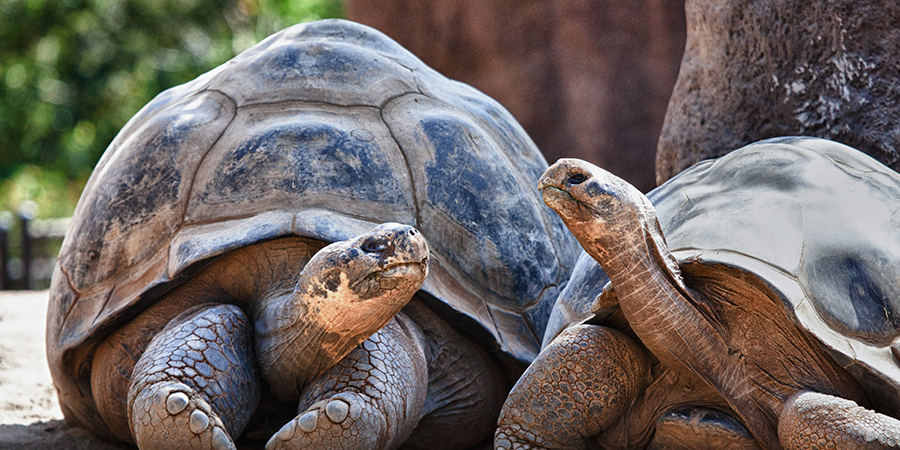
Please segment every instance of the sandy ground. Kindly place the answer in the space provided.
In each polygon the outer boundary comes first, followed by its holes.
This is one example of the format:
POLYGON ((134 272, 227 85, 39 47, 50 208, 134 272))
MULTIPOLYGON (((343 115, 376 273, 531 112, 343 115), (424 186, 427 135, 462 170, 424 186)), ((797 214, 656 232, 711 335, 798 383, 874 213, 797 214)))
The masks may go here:
POLYGON ((44 332, 48 298, 46 291, 32 292, 20 292, 0 291, 0 449, 117 449, 134 448, 110 443, 95 438, 82 429, 67 427, 63 422, 45 358, 44 332))

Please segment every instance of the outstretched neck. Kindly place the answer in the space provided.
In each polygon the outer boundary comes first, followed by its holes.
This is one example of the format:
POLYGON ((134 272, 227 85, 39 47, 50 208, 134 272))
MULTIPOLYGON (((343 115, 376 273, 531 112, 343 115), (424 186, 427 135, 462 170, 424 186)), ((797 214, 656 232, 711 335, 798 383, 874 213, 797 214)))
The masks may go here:
POLYGON ((721 350, 724 343, 716 331, 696 306, 684 284, 676 261, 667 248, 655 214, 648 210, 636 220, 614 220, 609 223, 616 228, 604 235, 609 237, 596 254, 592 254, 606 271, 618 296, 621 308, 630 325, 647 348, 665 365, 671 370, 688 374, 695 373, 708 380, 711 375, 721 370, 715 354, 721 350))

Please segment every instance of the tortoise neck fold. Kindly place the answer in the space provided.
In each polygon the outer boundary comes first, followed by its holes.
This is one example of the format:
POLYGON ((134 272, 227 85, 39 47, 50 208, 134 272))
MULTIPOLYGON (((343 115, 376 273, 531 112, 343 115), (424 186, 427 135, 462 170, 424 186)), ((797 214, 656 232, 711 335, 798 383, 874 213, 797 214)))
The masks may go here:
POLYGON ((303 387, 324 371, 336 363, 366 337, 358 337, 348 331, 345 337, 328 328, 335 318, 322 313, 328 310, 316 296, 310 296, 298 288, 288 292, 275 292, 260 302, 254 322, 256 354, 260 361, 261 375, 270 385, 274 394, 282 401, 293 401, 298 398, 303 387))
POLYGON ((665 365, 675 372, 683 374, 685 379, 696 379, 695 373, 709 382, 715 373, 722 373, 721 360, 714 354, 722 350, 724 342, 710 323, 697 308, 683 281, 676 261, 669 251, 654 212, 646 208, 637 212, 637 217, 618 217, 608 221, 608 230, 604 235, 605 244, 595 257, 607 273, 618 296, 621 309, 632 328, 647 348, 665 365))

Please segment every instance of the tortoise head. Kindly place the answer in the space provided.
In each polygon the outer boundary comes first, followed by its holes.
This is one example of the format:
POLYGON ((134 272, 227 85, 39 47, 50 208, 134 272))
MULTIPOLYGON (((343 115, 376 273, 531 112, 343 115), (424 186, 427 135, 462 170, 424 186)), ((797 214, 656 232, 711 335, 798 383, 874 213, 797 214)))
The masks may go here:
POLYGON ((619 256, 628 253, 638 252, 659 260, 670 273, 678 274, 678 264, 668 251, 653 205, 641 192, 625 181, 603 169, 584 161, 576 159, 561 159, 544 172, 537 187, 542 193, 544 202, 559 215, 587 253, 600 263, 611 279, 615 277, 615 263, 619 256))
POLYGON ((618 239, 625 229, 649 220, 648 213, 653 214, 652 204, 635 188, 623 180, 588 162, 576 159, 561 159, 544 172, 539 181, 538 189, 542 192, 544 202, 558 214, 587 251, 591 253, 590 247, 608 247, 613 240, 618 239))
POLYGON ((423 235, 411 226, 390 223, 380 225, 370 232, 353 239, 333 243, 318 251, 304 268, 298 280, 297 290, 315 297, 328 298, 345 306, 354 305, 354 309, 361 310, 389 308, 399 310, 421 286, 427 274, 428 260, 428 247, 423 235), (401 305, 393 304, 404 298, 401 305))
POLYGON ((285 401, 295 400, 304 386, 344 357, 354 348, 381 328, 408 303, 425 280, 428 269, 428 247, 422 234, 410 226, 390 223, 378 226, 373 230, 356 238, 331 244, 318 251, 303 268, 293 292, 278 297, 261 305, 255 323, 257 354, 263 374, 276 396, 285 401))

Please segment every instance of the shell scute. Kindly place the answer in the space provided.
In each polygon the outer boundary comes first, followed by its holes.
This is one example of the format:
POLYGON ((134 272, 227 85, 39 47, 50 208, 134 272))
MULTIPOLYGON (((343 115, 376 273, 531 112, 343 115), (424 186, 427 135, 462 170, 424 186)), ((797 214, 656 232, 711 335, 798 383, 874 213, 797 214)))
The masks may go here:
POLYGON ((169 236, 181 225, 183 212, 197 164, 231 121, 233 114, 233 104, 218 93, 202 93, 175 102, 135 129, 124 129, 132 135, 111 151, 101 170, 95 172, 80 201, 74 217, 90 217, 91 220, 73 220, 60 254, 60 264, 69 276, 71 284, 78 291, 90 288, 146 259, 168 243, 169 236))
POLYGON ((416 217, 411 213, 415 208, 410 189, 411 184, 405 160, 374 108, 340 107, 302 104, 242 108, 233 123, 205 158, 197 173, 197 179, 204 182, 195 184, 185 219, 186 224, 220 219, 234 213, 249 216, 275 209, 293 211, 311 208, 329 209, 377 223, 389 221, 412 224, 416 217))
POLYGON ((320 40, 290 41, 284 36, 267 47, 239 55, 232 61, 233 69, 221 73, 208 88, 220 91, 232 98, 240 106, 288 101, 320 102, 343 106, 360 105, 379 107, 392 98, 402 94, 417 91, 417 86, 412 72, 392 59, 364 48, 348 43, 320 40))
MULTIPOLYGON (((433 219, 420 221, 419 227, 426 236, 443 236, 431 245, 435 253, 445 256, 453 273, 466 274, 456 277, 462 282, 486 287, 490 297, 484 298, 491 316, 476 318, 481 323, 496 323, 501 315, 520 315, 519 325, 497 328, 514 330, 535 326, 528 333, 533 343, 521 349, 537 348, 545 320, 536 320, 529 326, 521 317, 523 312, 532 310, 535 305, 546 303, 549 308, 535 310, 532 314, 547 314, 557 289, 549 289, 565 282, 561 263, 547 264, 547 261, 559 261, 557 254, 574 254, 575 248, 568 233, 556 228, 560 224, 546 220, 546 209, 536 194, 533 183, 508 153, 507 149, 514 146, 489 130, 484 123, 445 103, 420 95, 409 95, 394 100, 384 108, 385 121, 406 156, 418 198, 419 216, 433 219), (556 233, 563 237, 555 242, 556 233)), ((504 339, 501 332, 494 331, 496 337, 504 339)), ((510 331, 509 336, 520 334, 510 331)))

